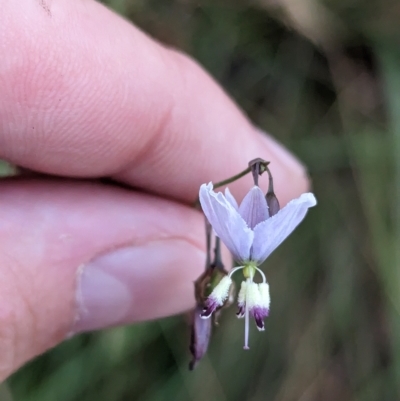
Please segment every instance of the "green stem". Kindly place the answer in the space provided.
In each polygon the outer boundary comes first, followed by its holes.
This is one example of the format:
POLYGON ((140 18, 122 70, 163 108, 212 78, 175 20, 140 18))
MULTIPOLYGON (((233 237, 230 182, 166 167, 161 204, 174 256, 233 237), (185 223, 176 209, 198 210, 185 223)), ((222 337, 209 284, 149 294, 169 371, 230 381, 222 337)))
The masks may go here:
POLYGON ((219 182, 213 185, 214 189, 224 186, 233 182, 241 178, 252 171, 252 167, 250 166, 238 174, 227 179, 219 182))
MULTIPOLYGON (((268 167, 269 162, 265 161, 262 159, 255 159, 250 162, 248 167, 244 170, 236 175, 222 181, 218 182, 215 184, 213 184, 213 189, 216 189, 231 183, 243 177, 249 173, 253 171, 254 162, 258 162, 264 164, 262 172, 268 170, 269 177, 272 178, 269 171, 267 165, 268 167)), ((200 206, 199 198, 198 197, 195 203, 194 202, 194 207, 197 208, 200 206)))

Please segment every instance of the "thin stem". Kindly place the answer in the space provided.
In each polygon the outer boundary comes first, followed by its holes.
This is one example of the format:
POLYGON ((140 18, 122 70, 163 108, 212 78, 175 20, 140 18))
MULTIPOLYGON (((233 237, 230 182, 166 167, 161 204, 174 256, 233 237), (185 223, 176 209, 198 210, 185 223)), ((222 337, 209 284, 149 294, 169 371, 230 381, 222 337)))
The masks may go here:
POLYGON ((266 277, 262 270, 257 267, 256 268, 256 269, 261 275, 263 279, 263 282, 265 285, 266 281, 266 277))
POLYGON ((237 271, 244 268, 244 266, 240 266, 238 267, 237 267, 231 270, 229 274, 229 278, 230 277, 237 271))
POLYGON ((252 172, 254 184, 256 186, 258 186, 259 176, 259 168, 252 168, 252 172))
POLYGON ((252 171, 252 167, 250 166, 238 174, 227 179, 219 182, 213 185, 214 189, 224 186, 237 180, 241 178, 252 171))
POLYGON ((253 177, 254 185, 258 187, 259 178, 265 171, 266 170, 269 163, 263 159, 259 158, 258 158, 251 160, 249 163, 249 167, 251 167, 253 177))
MULTIPOLYGON (((216 189, 231 183, 243 177, 247 174, 251 172, 253 172, 253 177, 255 181, 257 186, 258 184, 258 178, 259 177, 255 178, 254 173, 254 163, 258 163, 263 168, 259 167, 258 170, 260 176, 265 170, 270 162, 265 161, 262 159, 258 158, 250 162, 248 167, 244 170, 238 174, 231 177, 222 181, 213 184, 213 189, 216 189)), ((200 202, 198 197, 193 205, 196 209, 200 207, 200 202)))
POLYGON ((270 193, 274 193, 273 180, 272 175, 268 167, 266 167, 266 170, 268 174, 269 179, 268 192, 267 190, 268 195, 270 193))

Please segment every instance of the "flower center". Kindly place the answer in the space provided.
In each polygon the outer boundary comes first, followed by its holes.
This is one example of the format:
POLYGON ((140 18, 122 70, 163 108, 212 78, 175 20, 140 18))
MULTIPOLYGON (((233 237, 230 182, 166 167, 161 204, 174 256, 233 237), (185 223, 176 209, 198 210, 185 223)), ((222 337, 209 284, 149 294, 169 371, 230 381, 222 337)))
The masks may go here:
POLYGON ((259 269, 255 263, 250 261, 251 262, 246 262, 245 266, 240 266, 233 269, 231 271, 228 276, 231 277, 235 272, 239 270, 243 270, 243 274, 247 281, 253 282, 253 278, 258 271, 262 277, 263 283, 266 283, 266 278, 264 273, 259 269))
POLYGON ((243 268, 243 274, 246 279, 251 279, 249 280, 253 281, 253 278, 257 270, 256 271, 257 267, 254 263, 247 263, 243 268))

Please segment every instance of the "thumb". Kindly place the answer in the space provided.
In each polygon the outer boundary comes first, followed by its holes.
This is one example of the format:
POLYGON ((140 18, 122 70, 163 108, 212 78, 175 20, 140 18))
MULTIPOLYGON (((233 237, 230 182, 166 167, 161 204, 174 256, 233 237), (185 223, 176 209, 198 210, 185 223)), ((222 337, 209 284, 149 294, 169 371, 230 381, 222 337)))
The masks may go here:
POLYGON ((28 360, 54 346, 72 333, 159 317, 181 312, 194 305, 193 282, 202 271, 205 258, 203 247, 204 236, 202 215, 191 208, 169 201, 113 187, 72 181, 8 180, 1 182, 0 195, 0 377, 1 381, 28 360))

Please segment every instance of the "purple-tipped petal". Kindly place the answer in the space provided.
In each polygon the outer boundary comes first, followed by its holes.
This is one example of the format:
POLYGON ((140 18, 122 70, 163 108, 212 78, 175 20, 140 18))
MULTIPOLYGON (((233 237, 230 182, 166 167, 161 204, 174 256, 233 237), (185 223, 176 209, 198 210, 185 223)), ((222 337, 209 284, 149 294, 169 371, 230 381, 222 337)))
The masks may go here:
POLYGON ((239 318, 243 318, 245 315, 245 305, 241 306, 239 306, 236 315, 239 318))
POLYGON ((204 319, 209 319, 207 318, 211 317, 212 313, 216 311, 217 308, 221 306, 215 299, 209 298, 205 301, 205 306, 200 316, 204 319))
POLYGON ((252 229, 258 224, 268 219, 269 217, 268 206, 263 192, 258 186, 254 186, 248 193, 240 204, 239 211, 240 214, 246 222, 248 226, 252 229))
POLYGON ((257 225, 254 229, 254 241, 253 243, 251 259, 260 263, 261 263, 284 241, 304 218, 309 208, 315 206, 317 202, 313 194, 311 193, 305 193, 298 198, 291 201, 275 215, 271 217, 267 220, 257 225))
POLYGON ((229 291, 232 284, 232 279, 228 276, 224 276, 216 286, 208 297, 205 302, 205 306, 201 315, 202 318, 209 318, 213 312, 224 304, 229 295, 229 291))
POLYGON ((228 202, 233 206, 235 210, 239 210, 239 208, 238 204, 236 200, 231 193, 228 187, 227 189, 226 187, 225 192, 225 197, 228 202))
POLYGON ((268 317, 269 311, 268 309, 260 307, 255 307, 250 310, 251 317, 252 316, 255 320, 256 326, 259 331, 264 331, 265 328, 264 323, 264 318, 268 317))
POLYGON ((249 313, 255 320, 256 325, 259 331, 264 331, 264 320, 269 314, 270 297, 269 294, 269 285, 266 283, 257 284, 252 281, 247 287, 246 299, 247 305, 249 309, 249 313))
POLYGON ((204 213, 212 226, 216 234, 224 243, 237 261, 241 262, 248 261, 250 254, 250 250, 253 240, 254 235, 238 212, 223 195, 222 193, 216 193, 212 190, 213 186, 210 182, 208 185, 204 184, 200 187, 199 199, 204 213))
POLYGON ((247 284, 246 281, 242 281, 240 290, 238 294, 238 311, 236 314, 238 318, 243 318, 245 315, 246 295, 247 284))

